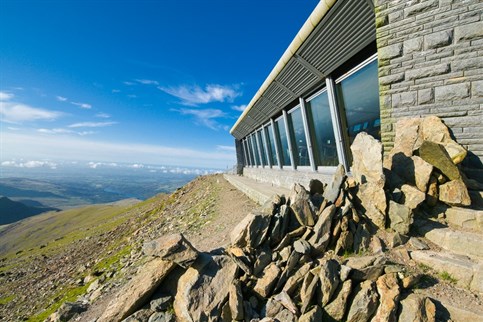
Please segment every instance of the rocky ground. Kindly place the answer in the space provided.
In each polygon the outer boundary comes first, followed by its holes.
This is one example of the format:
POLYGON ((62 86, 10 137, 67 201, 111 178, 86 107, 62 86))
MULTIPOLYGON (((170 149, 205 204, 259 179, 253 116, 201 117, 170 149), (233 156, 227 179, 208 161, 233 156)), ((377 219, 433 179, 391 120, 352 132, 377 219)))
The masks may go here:
MULTIPOLYGON (((0 321, 42 321, 59 308, 61 304, 67 301, 74 301, 88 292, 88 300, 91 304, 89 312, 102 312, 104 300, 128 280, 144 260, 140 250, 144 241, 155 239, 163 235, 175 232, 182 232, 191 239, 198 249, 213 249, 226 244, 228 233, 237 222, 257 205, 226 182, 221 175, 199 177, 170 195, 159 195, 149 200, 126 208, 110 219, 109 224, 101 224, 96 222, 95 226, 62 236, 51 237, 47 243, 26 249, 15 249, 11 252, 0 254, 0 321)), ((10 236, 2 234, 0 242, 10 240, 10 236)), ((32 231, 25 231, 25 239, 28 239, 32 231)), ((40 228, 44 223, 40 219, 36 224, 40 228)), ((97 216, 94 211, 90 216, 97 216)))
MULTIPOLYGON (((288 196, 277 196, 261 207, 256 207, 219 176, 201 177, 173 194, 134 208, 135 216, 106 233, 78 242, 96 242, 82 245, 83 249, 116 240, 121 242, 103 250, 113 255, 81 266, 65 264, 77 253, 58 255, 64 259, 62 274, 52 272, 36 280, 40 286, 53 275, 63 283, 74 283, 78 286, 70 297, 54 298, 56 304, 35 319, 39 320, 56 310, 48 320, 152 322, 169 321, 432 321, 481 321, 483 314, 483 213, 476 209, 481 201, 481 185, 465 176, 459 165, 465 157, 467 151, 451 139, 448 130, 437 117, 398 121, 394 148, 383 161, 381 143, 364 133, 357 136, 352 146, 353 161, 351 177, 339 166, 331 182, 326 185, 314 179, 307 188, 296 184, 288 196)), ((2 306, 2 312, 28 312, 27 299, 17 297, 2 306)), ((15 276, 14 281, 29 281, 35 269, 15 276)), ((25 282, 24 286, 35 292, 35 287, 25 282)))

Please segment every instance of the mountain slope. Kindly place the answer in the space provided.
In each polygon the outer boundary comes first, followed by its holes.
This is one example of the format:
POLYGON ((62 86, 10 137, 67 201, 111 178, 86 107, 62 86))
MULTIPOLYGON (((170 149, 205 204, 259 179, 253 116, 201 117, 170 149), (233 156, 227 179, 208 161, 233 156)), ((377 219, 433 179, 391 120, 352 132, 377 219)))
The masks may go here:
POLYGON ((79 295, 84 294, 95 278, 103 280, 102 297, 92 300, 103 311, 103 301, 133 274, 142 262, 139 251, 144 241, 151 240, 170 232, 181 232, 188 236, 197 249, 208 249, 226 244, 228 232, 256 205, 222 178, 221 174, 199 177, 170 195, 159 195, 143 202, 133 205, 113 204, 91 206, 35 216, 11 225, 0 233, 0 320, 14 321, 25 319, 31 321, 43 321, 64 302, 76 300, 79 295))
POLYGON ((21 202, 14 201, 6 197, 0 197, 0 225, 10 224, 17 221, 45 212, 50 211, 55 211, 59 209, 47 207, 35 207, 29 206, 21 202))

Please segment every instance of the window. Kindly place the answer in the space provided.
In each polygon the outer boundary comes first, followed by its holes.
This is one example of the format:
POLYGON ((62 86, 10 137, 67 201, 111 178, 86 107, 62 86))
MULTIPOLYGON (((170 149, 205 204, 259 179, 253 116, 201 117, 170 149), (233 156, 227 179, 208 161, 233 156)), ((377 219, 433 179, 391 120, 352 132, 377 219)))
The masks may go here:
POLYGON ((314 158, 317 166, 337 166, 339 162, 337 155, 337 151, 329 104, 327 91, 324 91, 309 100, 306 105, 310 128, 312 128, 313 145, 314 158))
POLYGON ((380 140, 381 135, 380 130, 380 113, 378 83, 378 66, 377 59, 374 59, 366 64, 356 68, 354 72, 348 74, 336 82, 336 91, 338 103, 342 116, 345 117, 345 129, 347 137, 345 141, 346 148, 346 152, 350 157, 350 146, 359 132, 363 131, 380 140))
POLYGON ((275 140, 273 135, 273 131, 271 123, 265 127, 265 128, 267 132, 267 141, 268 139, 267 145, 269 152, 269 157, 272 165, 274 165, 278 166, 278 161, 276 153, 275 140))
POLYGON ((291 164, 289 148, 287 134, 286 136, 285 123, 283 117, 282 117, 275 121, 275 126, 277 138, 279 139, 279 145, 281 149, 281 161, 283 166, 290 166, 291 164))
POLYGON ((251 161, 251 165, 254 166, 256 166, 257 165, 256 160, 254 157, 254 152, 252 138, 251 136, 248 136, 247 140, 250 154, 251 161))
POLYGON ((293 145, 294 156, 296 165, 301 166, 310 166, 310 161, 308 151, 307 144, 301 112, 301 108, 297 107, 288 114, 288 118, 290 127, 291 141, 293 145))
POLYGON ((252 140, 255 157, 255 159, 256 165, 261 166, 261 162, 260 160, 259 149, 258 144, 256 139, 255 134, 252 134, 251 138, 252 140))
POLYGON ((260 150, 261 156, 262 165, 267 166, 268 164, 266 156, 266 150, 265 143, 262 137, 262 130, 258 130, 256 133, 258 141, 260 146, 260 150))

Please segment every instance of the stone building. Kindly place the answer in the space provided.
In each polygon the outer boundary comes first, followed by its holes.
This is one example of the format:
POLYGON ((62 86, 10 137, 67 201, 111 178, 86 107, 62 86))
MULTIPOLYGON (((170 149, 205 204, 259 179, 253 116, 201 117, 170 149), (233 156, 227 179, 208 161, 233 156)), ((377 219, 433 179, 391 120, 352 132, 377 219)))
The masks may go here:
POLYGON ((238 168, 246 176, 288 187, 295 181, 305 183, 311 178, 318 178, 326 182, 340 162, 349 170, 351 163, 350 145, 357 133, 365 131, 382 141, 386 154, 393 146, 395 122, 400 118, 433 115, 441 117, 450 128, 455 139, 469 151, 463 165, 468 173, 476 178, 482 178, 483 139, 483 1, 473 0, 321 0, 230 131, 235 138, 237 150, 238 168))

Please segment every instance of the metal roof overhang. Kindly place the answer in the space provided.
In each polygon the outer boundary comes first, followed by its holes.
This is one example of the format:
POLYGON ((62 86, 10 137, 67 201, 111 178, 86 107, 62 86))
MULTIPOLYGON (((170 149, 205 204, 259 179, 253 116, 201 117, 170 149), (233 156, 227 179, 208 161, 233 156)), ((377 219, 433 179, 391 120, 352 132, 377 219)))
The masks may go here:
POLYGON ((375 18, 373 0, 321 0, 258 91, 230 131, 235 138, 241 139, 263 124, 300 96, 307 94, 307 92, 325 81, 325 77, 358 52, 376 39, 375 18))

